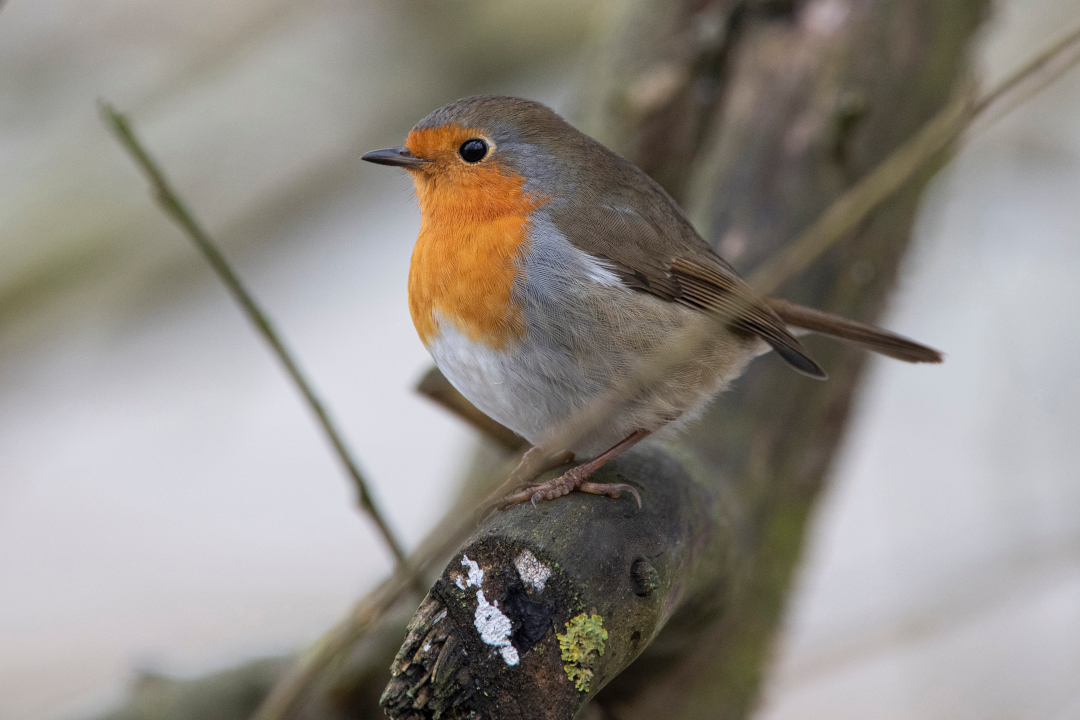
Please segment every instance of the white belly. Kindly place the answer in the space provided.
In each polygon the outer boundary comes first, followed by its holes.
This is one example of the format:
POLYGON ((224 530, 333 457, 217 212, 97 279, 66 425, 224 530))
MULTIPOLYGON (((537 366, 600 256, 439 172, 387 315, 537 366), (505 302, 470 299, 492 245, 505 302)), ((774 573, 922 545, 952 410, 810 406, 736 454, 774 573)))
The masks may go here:
POLYGON ((534 444, 547 440, 549 434, 588 404, 602 401, 607 409, 588 432, 566 446, 580 458, 593 457, 639 429, 655 430, 693 416, 760 351, 759 343, 742 340, 723 330, 702 343, 692 358, 673 364, 662 359, 680 333, 702 319, 700 313, 638 293, 629 293, 602 301, 580 302, 573 311, 549 313, 542 321, 527 310, 527 337, 504 353, 474 342, 460 333, 451 322, 440 321, 440 333, 428 347, 436 362, 449 381, 480 410, 534 444), (655 373, 656 362, 667 369, 660 374, 655 373), (647 382, 637 382, 646 373, 647 382))

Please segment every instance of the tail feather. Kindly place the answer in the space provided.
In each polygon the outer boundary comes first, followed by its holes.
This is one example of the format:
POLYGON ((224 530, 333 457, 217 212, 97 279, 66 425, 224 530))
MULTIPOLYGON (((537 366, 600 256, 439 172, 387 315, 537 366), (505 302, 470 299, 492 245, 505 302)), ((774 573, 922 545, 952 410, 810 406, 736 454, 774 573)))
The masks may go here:
POLYGON ((832 314, 798 305, 781 299, 768 299, 767 304, 787 325, 842 340, 899 360, 914 363, 940 363, 944 360, 941 352, 904 337, 871 325, 851 320, 832 314))

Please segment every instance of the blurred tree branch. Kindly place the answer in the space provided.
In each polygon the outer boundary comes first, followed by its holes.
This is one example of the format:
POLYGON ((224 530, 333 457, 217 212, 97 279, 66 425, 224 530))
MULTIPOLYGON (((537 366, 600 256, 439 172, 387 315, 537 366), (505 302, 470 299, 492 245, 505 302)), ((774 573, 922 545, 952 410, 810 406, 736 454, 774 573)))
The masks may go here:
POLYGON ((308 404, 356 489, 361 509, 371 518, 396 560, 401 571, 411 576, 404 550, 378 509, 357 464, 347 448, 344 439, 325 407, 267 315, 257 303, 216 245, 168 182, 164 174, 137 137, 128 119, 107 102, 99 101, 103 120, 145 175, 151 186, 153 197, 162 209, 184 232, 193 242, 241 308, 248 319, 270 347, 308 404))
POLYGON ((431 367, 418 384, 416 390, 459 417, 510 451, 524 450, 527 445, 526 441, 515 433, 487 416, 477 409, 458 391, 436 367, 431 367))

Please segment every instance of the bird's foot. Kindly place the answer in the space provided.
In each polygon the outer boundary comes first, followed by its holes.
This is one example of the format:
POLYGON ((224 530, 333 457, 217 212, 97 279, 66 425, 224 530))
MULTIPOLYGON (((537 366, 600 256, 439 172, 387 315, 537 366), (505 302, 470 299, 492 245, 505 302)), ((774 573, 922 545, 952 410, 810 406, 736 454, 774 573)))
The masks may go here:
POLYGON ((640 493, 633 486, 623 483, 595 483, 587 481, 596 469, 590 462, 570 469, 560 476, 551 480, 527 487, 504 498, 495 506, 500 511, 514 505, 529 502, 535 507, 538 500, 552 500, 576 491, 616 498, 624 491, 633 495, 640 509, 641 503, 640 493))

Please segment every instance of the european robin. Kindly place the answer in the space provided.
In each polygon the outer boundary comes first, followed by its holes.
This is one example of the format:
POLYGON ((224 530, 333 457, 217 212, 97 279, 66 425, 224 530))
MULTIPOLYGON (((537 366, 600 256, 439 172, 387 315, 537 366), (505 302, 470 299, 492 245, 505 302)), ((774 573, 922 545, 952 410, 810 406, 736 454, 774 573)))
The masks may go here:
POLYGON ((500 507, 524 501, 548 500, 575 490, 615 496, 630 486, 588 482, 594 470, 648 435, 690 419, 755 357, 771 348, 794 369, 815 379, 827 377, 795 336, 806 331, 826 334, 908 362, 941 362, 940 352, 875 327, 782 301, 758 296, 694 229, 672 198, 639 168, 576 129, 543 104, 511 97, 475 96, 455 101, 431 113, 412 129, 403 147, 367 152, 363 160, 404 168, 411 174, 421 211, 421 224, 408 278, 409 309, 419 336, 448 380, 480 410, 536 445, 570 417, 663 354, 708 313, 722 319, 691 355, 670 364, 663 376, 641 386, 563 452, 531 462, 533 470, 545 470, 576 457, 589 459, 556 479, 528 487, 502 500, 500 507))

